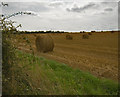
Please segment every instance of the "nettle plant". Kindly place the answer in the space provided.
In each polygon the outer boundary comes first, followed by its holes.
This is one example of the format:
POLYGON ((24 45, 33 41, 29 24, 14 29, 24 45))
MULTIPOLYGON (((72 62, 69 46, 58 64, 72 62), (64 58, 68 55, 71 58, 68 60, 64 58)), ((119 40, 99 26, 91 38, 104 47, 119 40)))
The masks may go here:
MULTIPOLYGON (((20 31, 16 30, 20 27, 22 27, 21 24, 20 24, 16 26, 13 25, 17 22, 10 20, 11 17, 14 17, 18 15, 34 15, 33 13, 29 12, 17 12, 12 14, 11 15, 7 15, 1 14, 0 17, 0 29, 2 33, 2 61, 3 67, 2 65, 3 70, 3 74, 7 74, 9 76, 10 73, 8 72, 11 70, 9 70, 13 64, 15 64, 16 57, 15 56, 15 52, 17 48, 12 42, 12 40, 13 38, 11 37, 16 37, 17 34, 20 34, 20 31)), ((30 42, 28 38, 24 36, 22 37, 26 42, 28 46, 29 44, 30 50, 31 50, 33 55, 34 55, 34 52, 30 42)), ((2 3, 1 4, 4 8, 4 3, 2 3)), ((34 62, 34 57, 32 61, 31 59, 31 62, 34 62)), ((8 8, 8 3, 7 6, 8 8)))

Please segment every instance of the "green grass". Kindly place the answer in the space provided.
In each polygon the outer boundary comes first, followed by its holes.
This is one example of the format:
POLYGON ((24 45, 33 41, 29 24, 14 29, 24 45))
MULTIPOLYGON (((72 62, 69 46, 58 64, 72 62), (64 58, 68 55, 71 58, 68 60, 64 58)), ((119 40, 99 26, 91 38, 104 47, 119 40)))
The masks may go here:
MULTIPOLYGON (((19 60, 16 61, 18 61, 17 63, 19 64, 14 65, 14 77, 12 80, 12 84, 8 80, 9 85, 12 85, 12 89, 13 89, 12 94, 16 94, 37 95, 117 95, 118 91, 118 84, 115 82, 111 80, 104 79, 100 79, 94 76, 87 72, 82 71, 78 69, 74 69, 69 66, 65 64, 61 63, 51 60, 46 59, 42 57, 37 57, 39 56, 34 57, 33 55, 17 51, 16 54, 19 60)), ((6 90, 3 92, 10 93, 5 91, 8 91, 6 90)))

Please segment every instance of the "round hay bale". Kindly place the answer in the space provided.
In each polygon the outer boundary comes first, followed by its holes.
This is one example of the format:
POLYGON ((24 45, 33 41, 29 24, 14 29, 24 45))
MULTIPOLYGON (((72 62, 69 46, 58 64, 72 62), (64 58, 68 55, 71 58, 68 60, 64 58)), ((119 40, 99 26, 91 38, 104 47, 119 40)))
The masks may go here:
POLYGON ((72 40, 74 38, 70 35, 66 35, 66 39, 68 40, 72 40))
POLYGON ((54 45, 54 43, 52 37, 49 35, 41 35, 36 37, 36 42, 35 40, 36 44, 37 51, 45 53, 46 52, 53 51, 54 45))
POLYGON ((89 35, 87 34, 85 34, 81 36, 83 37, 81 38, 85 39, 89 39, 89 35))

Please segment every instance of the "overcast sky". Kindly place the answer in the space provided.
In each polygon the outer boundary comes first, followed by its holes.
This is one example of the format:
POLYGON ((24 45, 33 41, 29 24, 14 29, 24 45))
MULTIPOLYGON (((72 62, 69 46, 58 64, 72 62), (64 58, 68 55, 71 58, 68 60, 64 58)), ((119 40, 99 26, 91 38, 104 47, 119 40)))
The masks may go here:
POLYGON ((80 31, 103 30, 117 30, 118 28, 118 0, 109 0, 109 3, 108 0, 86 0, 86 2, 82 2, 82 0, 45 0, 47 1, 39 0, 33 0, 27 0, 24 2, 25 0, 21 0, 19 3, 18 0, 10 0, 7 2, 8 0, 3 0, 6 1, 9 5, 8 7, 2 7, 2 14, 6 14, 7 15, 17 12, 22 11, 26 11, 34 13, 35 14, 30 16, 26 15, 21 15, 14 17, 10 18, 10 19, 15 21, 19 24, 22 24, 22 28, 19 29, 22 30, 55 30, 74 31, 80 31))

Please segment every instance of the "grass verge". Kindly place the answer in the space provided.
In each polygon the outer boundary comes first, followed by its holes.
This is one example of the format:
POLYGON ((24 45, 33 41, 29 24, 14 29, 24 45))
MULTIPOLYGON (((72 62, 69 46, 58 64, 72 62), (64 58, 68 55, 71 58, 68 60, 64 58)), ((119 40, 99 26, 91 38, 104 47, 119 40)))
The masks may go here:
POLYGON ((94 76, 87 72, 82 71, 78 69, 74 69, 65 64, 50 60, 46 59, 42 57, 34 56, 30 54, 21 52, 22 51, 16 51, 17 63, 18 64, 14 64, 11 69, 12 74, 9 78, 5 78, 3 75, 3 94, 5 95, 9 94, 22 95, 117 95, 118 93, 118 83, 115 82, 111 80, 104 79, 100 79, 94 76))

